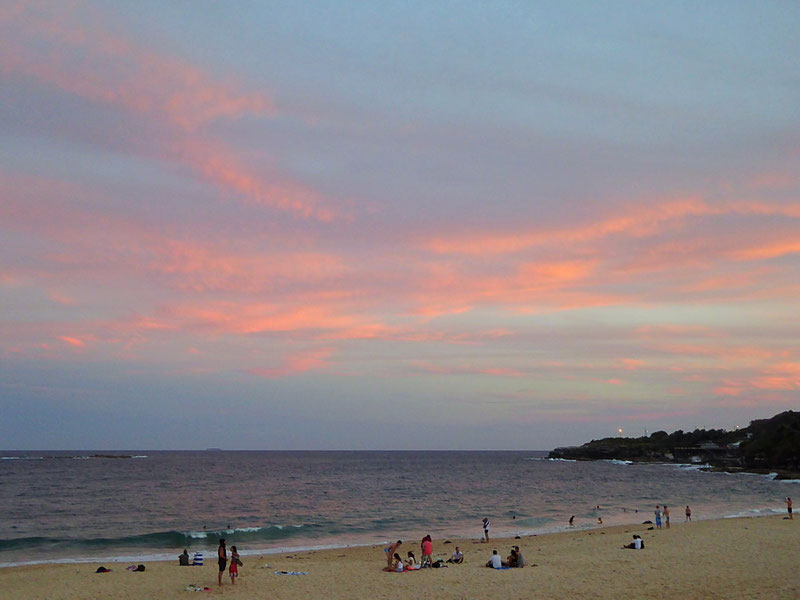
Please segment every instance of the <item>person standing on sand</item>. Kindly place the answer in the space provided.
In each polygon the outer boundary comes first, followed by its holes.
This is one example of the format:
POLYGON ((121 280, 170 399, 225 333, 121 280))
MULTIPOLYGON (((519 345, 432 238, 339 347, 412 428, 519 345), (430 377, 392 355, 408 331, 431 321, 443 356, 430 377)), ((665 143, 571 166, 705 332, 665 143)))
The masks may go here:
POLYGON ((787 497, 786 500, 788 516, 789 519, 793 519, 792 501, 790 497, 787 497))
POLYGON ((484 518, 482 522, 483 524, 484 536, 484 540, 487 544, 489 541, 489 520, 488 518, 484 518))
POLYGON ((238 566, 240 562, 238 553, 237 549, 235 545, 233 545, 232 548, 230 560, 229 575, 230 576, 232 585, 235 585, 235 578, 238 577, 238 566))
POLYGON ((226 569, 227 561, 226 540, 222 538, 219 545, 218 550, 218 563, 219 567, 218 578, 218 583, 221 587, 222 583, 222 576, 226 569))
POLYGON ((655 519, 655 523, 656 529, 661 529, 662 523, 661 517, 662 515, 660 507, 660 505, 657 505, 655 511, 654 510, 655 519))
POLYGON ((668 507, 665 504, 663 512, 665 521, 665 525, 668 530, 670 527, 670 515, 668 507))
POLYGON ((432 546, 432 539, 430 535, 426 535, 422 540, 421 545, 421 566, 432 566, 433 561, 432 560, 433 547, 432 546))
POLYGON ((689 506, 687 504, 685 511, 685 521, 690 523, 691 519, 692 512, 689 506))
POLYGON ((388 566, 390 571, 392 566, 393 560, 393 556, 397 551, 402 542, 401 540, 396 540, 398 541, 385 548, 384 550, 386 554, 387 562, 387 568, 388 566))

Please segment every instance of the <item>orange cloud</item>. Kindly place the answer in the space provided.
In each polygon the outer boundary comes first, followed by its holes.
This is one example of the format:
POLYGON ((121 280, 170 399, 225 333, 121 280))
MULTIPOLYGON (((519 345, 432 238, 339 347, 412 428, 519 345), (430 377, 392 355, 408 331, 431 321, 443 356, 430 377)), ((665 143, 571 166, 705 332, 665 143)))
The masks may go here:
POLYGON ((800 253, 800 242, 796 239, 774 242, 766 242, 765 245, 738 250, 731 253, 732 257, 737 260, 761 260, 775 258, 788 255, 800 253))
POLYGON ((443 254, 460 254, 475 255, 506 254, 520 251, 526 248, 548 244, 556 244, 560 246, 567 244, 585 243, 612 235, 623 234, 635 237, 652 234, 662 223, 686 217, 712 214, 716 211, 708 206, 705 201, 697 197, 688 197, 669 201, 643 207, 637 206, 627 215, 617 216, 592 223, 566 228, 554 228, 527 233, 509 234, 490 234, 476 233, 464 235, 459 237, 439 238, 425 242, 423 246, 434 253, 443 254))
POLYGON ((328 358, 335 352, 335 348, 316 348, 297 354, 285 357, 282 364, 276 367, 256 368, 246 370, 245 372, 252 375, 269 378, 277 378, 290 376, 309 371, 323 369, 329 366, 328 358))
POLYGON ((58 340, 59 339, 63 341, 72 346, 79 348, 83 348, 87 345, 83 341, 75 337, 65 336, 59 336, 58 340))
POLYGON ((624 358, 620 360, 622 361, 623 367, 627 370, 636 370, 640 368, 646 364, 646 362, 642 360, 636 359, 624 358))

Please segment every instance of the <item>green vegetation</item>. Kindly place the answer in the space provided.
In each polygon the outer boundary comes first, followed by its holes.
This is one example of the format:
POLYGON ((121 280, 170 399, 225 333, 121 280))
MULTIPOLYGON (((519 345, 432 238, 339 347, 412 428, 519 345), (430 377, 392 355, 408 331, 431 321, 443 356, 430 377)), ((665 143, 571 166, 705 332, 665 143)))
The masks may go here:
POLYGON ((610 437, 592 441, 579 447, 558 448, 550 453, 550 457, 583 460, 610 459, 641 461, 703 462, 718 468, 756 470, 777 470, 792 473, 800 473, 800 412, 786 411, 768 419, 752 421, 747 428, 731 431, 720 429, 699 429, 689 432, 679 430, 672 433, 657 431, 650 435, 637 438, 610 437))

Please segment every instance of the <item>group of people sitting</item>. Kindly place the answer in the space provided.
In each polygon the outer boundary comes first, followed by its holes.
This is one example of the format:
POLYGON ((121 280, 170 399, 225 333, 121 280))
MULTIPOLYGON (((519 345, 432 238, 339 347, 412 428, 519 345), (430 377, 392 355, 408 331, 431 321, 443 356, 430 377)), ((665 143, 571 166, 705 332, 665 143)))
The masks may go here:
POLYGON ((504 562, 499 555, 497 549, 493 550, 492 556, 485 566, 489 568, 499 569, 504 568, 520 568, 526 565, 524 558, 520 550, 519 546, 515 546, 510 550, 510 554, 504 562))
POLYGON ((455 547, 451 558, 444 562, 441 558, 434 560, 433 555, 433 550, 432 539, 430 535, 426 535, 421 541, 420 545, 421 553, 420 561, 418 561, 413 551, 407 552, 407 557, 404 561, 397 550, 402 543, 401 539, 384 549, 387 560, 387 566, 382 570, 392 572, 401 572, 418 570, 422 568, 439 568, 447 566, 442 562, 457 564, 461 564, 464 560, 464 556, 459 547, 455 547))

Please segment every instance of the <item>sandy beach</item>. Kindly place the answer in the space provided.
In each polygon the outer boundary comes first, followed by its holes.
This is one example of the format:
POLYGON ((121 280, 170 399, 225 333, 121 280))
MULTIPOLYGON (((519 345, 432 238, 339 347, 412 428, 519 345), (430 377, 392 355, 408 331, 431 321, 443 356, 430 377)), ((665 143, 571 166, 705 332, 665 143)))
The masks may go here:
MULTIPOLYGON (((177 561, 148 563, 145 573, 126 572, 124 563, 103 563, 114 571, 104 574, 94 573, 100 563, 25 566, 0 569, 0 587, 6 597, 21 599, 93 599, 190 598, 198 594, 246 599, 266 598, 291 599, 414 598, 444 599, 533 598, 551 599, 574 598, 679 598, 683 600, 735 598, 800 598, 800 540, 798 522, 778 516, 674 523, 670 530, 648 531, 648 525, 611 527, 490 541, 489 545, 471 540, 434 540, 434 556, 448 557, 457 543, 465 554, 465 564, 402 574, 386 573, 383 548, 378 546, 245 557, 236 586, 232 586, 226 572, 223 586, 217 586, 217 562, 209 557, 203 567, 178 567, 177 561), (513 544, 519 545, 530 567, 496 571, 483 567, 494 547, 505 557, 513 544), (646 547, 643 551, 621 550, 636 532, 643 537, 646 547), (190 584, 212 589, 203 593, 185 590, 190 584), (307 575, 277 575, 275 571, 304 571, 307 575)), ((419 556, 419 540, 404 541, 402 555, 412 549, 419 556)))

